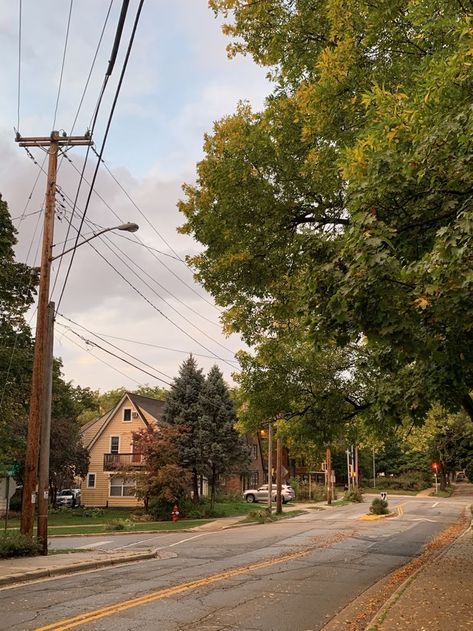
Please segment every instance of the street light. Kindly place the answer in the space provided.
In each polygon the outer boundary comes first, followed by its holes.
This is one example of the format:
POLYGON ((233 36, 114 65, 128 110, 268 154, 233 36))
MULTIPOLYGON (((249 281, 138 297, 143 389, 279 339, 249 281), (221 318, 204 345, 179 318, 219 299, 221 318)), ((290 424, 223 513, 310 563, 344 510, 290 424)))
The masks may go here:
POLYGON ((136 232, 140 226, 130 222, 102 230, 56 256, 51 257, 53 230, 55 182, 53 168, 50 175, 48 172, 47 212, 45 217, 38 297, 37 324, 36 328, 31 397, 26 452, 21 521, 21 533, 31 537, 33 532, 34 506, 38 498, 38 537, 42 544, 42 553, 47 556, 47 550, 49 467, 49 456, 52 386, 54 305, 49 300, 49 289, 52 262, 104 233, 114 230, 136 232))
POLYGON ((103 234, 110 231, 117 230, 125 231, 134 233, 140 228, 136 223, 128 222, 127 223, 121 224, 117 226, 106 228, 96 233, 74 246, 64 251, 60 254, 52 257, 50 257, 50 261, 53 261, 76 249, 82 245, 103 234))

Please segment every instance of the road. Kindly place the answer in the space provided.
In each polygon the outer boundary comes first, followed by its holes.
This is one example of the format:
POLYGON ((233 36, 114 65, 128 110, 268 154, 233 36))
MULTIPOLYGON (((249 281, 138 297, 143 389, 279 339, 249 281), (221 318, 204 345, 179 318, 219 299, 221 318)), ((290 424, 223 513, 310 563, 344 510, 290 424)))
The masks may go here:
POLYGON ((314 631, 322 628, 333 615, 373 583, 419 554, 425 543, 459 518, 467 503, 463 498, 443 499, 399 497, 390 501, 390 507, 401 506, 399 517, 378 521, 361 521, 359 517, 367 511, 367 503, 317 511, 275 523, 208 532, 177 533, 60 539, 54 541, 54 547, 96 546, 111 549, 124 547, 128 549, 157 548, 159 559, 40 581, 28 585, 0 590, 0 629, 13 631, 67 629, 130 631, 179 631, 183 630, 214 631, 314 631))

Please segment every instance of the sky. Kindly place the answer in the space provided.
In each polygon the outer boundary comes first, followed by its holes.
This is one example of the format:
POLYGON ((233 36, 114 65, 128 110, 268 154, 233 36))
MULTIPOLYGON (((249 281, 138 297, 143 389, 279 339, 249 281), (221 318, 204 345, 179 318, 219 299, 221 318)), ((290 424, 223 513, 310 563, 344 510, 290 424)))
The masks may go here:
MULTIPOLYGON (((265 70, 256 66, 250 57, 227 58, 228 39, 221 33, 221 22, 207 6, 207 0, 146 0, 103 156, 106 165, 100 168, 82 232, 85 238, 103 228, 131 221, 141 226, 135 235, 112 231, 77 250, 58 310, 55 334, 55 357, 62 357, 64 376, 75 384, 103 391, 122 386, 132 390, 143 384, 164 386, 177 376, 179 366, 191 352, 205 373, 216 362, 229 382, 237 366, 233 354, 244 346, 238 336, 224 337, 220 324, 221 310, 197 283, 182 259, 199 251, 201 245, 175 231, 184 221, 175 204, 182 197, 181 184, 194 182, 196 165, 201 158, 204 133, 211 132, 214 120, 233 113, 239 100, 248 100, 257 111, 270 91, 265 70), (151 374, 145 374, 98 348, 97 344, 137 365, 151 374)), ((17 259, 38 266, 46 175, 39 170, 46 157, 42 149, 32 149, 30 157, 15 141, 14 127, 24 136, 48 136, 53 128, 82 136, 90 124, 110 55, 122 0, 113 0, 106 20, 111 0, 73 0, 66 52, 61 72, 71 0, 21 0, 21 48, 19 33, 20 0, 0 0, 0 43, 2 54, 0 105, 0 192, 8 204, 18 232, 17 259), (104 25, 105 29, 90 79, 74 128, 73 124, 104 25)), ((54 254, 61 252, 87 149, 74 146, 59 162, 54 254)), ((102 104, 93 138, 99 149, 139 0, 131 0, 120 52, 102 104)), ((66 255, 53 264, 51 299, 59 300, 70 258, 66 255)), ((90 188, 82 186, 73 223, 77 227, 90 188)), ((90 182, 96 162, 90 153, 85 176, 90 182)), ((28 313, 34 331, 35 312, 28 313)), ((69 239, 77 234, 72 228, 69 239)))

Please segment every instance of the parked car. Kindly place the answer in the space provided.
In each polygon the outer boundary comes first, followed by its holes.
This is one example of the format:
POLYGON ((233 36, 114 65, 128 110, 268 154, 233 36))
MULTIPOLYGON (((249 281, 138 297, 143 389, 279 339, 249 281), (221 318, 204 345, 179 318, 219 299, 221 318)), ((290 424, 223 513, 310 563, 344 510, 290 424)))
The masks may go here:
POLYGON ((464 471, 458 471, 456 475, 456 481, 458 482, 462 481, 466 481, 466 476, 464 471))
POLYGON ((57 494, 56 499, 57 506, 75 507, 80 505, 80 498, 81 494, 80 489, 63 489, 57 494))
MULTIPOLYGON (((248 503, 252 503, 260 501, 268 501, 269 487, 267 483, 256 489, 249 489, 244 492, 243 497, 248 503)), ((292 487, 286 485, 282 485, 281 496, 282 494, 282 502, 286 503, 295 499, 295 493, 292 487)), ((277 493, 276 486, 272 485, 272 499, 276 502, 277 493)))

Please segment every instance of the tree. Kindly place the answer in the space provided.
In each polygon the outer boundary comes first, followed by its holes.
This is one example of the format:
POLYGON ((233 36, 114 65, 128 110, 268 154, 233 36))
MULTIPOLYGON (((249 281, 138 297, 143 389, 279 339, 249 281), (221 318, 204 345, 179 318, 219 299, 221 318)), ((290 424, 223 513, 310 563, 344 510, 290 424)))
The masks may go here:
POLYGON ((470 161, 473 134, 471 52, 472 27, 464 4, 455 0, 379 0, 334 0, 327 2, 272 0, 211 0, 211 6, 232 21, 224 28, 234 39, 229 52, 251 53, 257 63, 270 66, 276 89, 260 114, 242 103, 235 114, 219 121, 205 140, 205 158, 199 163, 197 184, 185 187, 186 199, 179 205, 187 220, 182 230, 193 235, 205 249, 191 260, 202 283, 226 309, 226 329, 240 331, 248 343, 257 344, 267 337, 277 342, 289 321, 311 339, 316 349, 333 340, 342 350, 364 343, 375 385, 369 413, 378 421, 389 416, 399 422, 406 413, 420 423, 436 399, 452 412, 463 406, 473 420, 473 403, 469 394, 473 384, 472 285, 473 178, 470 161))
POLYGON ((201 415, 200 398, 205 382, 202 370, 197 368, 196 360, 191 356, 179 367, 179 376, 173 382, 165 403, 163 418, 166 423, 179 429, 179 433, 176 437, 180 463, 192 473, 192 480, 193 502, 199 502, 199 477, 202 473, 202 460, 201 437, 199 431, 201 415))
POLYGON ((201 449, 200 460, 203 466, 203 472, 208 478, 211 491, 211 507, 213 510, 219 477, 225 474, 239 472, 249 463, 249 451, 242 437, 236 429, 237 418, 234 405, 220 369, 215 364, 209 371, 200 396, 201 415, 199 425, 199 441, 201 449))
POLYGON ((168 517, 173 503, 181 503, 184 498, 188 496, 191 483, 191 473, 179 464, 179 452, 178 447, 180 436, 180 428, 162 424, 156 428, 149 428, 136 433, 134 437, 146 464, 146 471, 134 475, 136 482, 137 497, 143 500, 147 512, 151 506, 154 513, 162 517, 168 517))
POLYGON ((33 344, 30 329, 24 318, 26 311, 33 301, 37 279, 37 270, 15 261, 13 248, 16 243, 16 233, 10 217, 7 204, 0 196, 0 408, 0 468, 18 461, 18 455, 23 449, 23 437, 19 429, 27 416, 30 391, 33 344))

